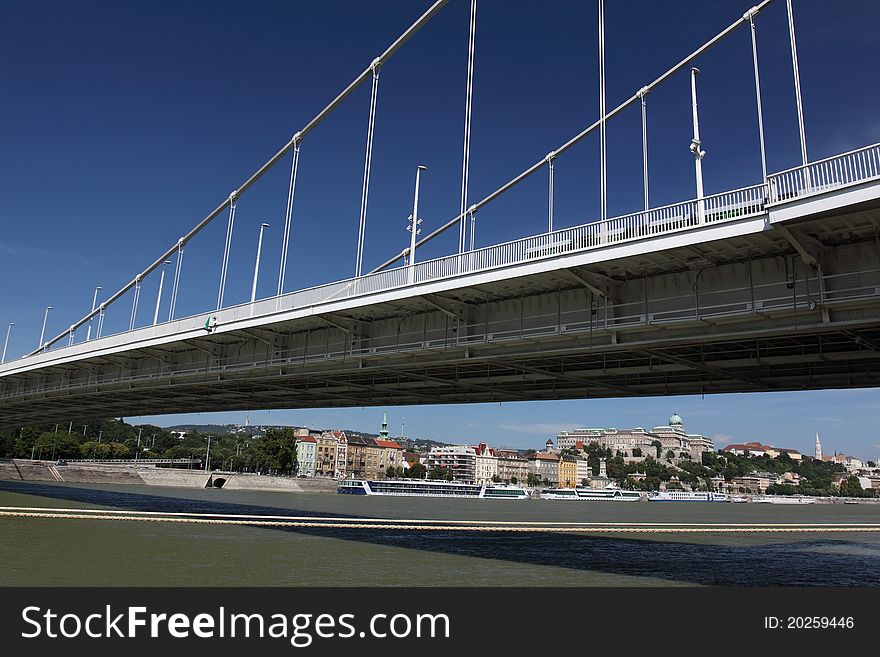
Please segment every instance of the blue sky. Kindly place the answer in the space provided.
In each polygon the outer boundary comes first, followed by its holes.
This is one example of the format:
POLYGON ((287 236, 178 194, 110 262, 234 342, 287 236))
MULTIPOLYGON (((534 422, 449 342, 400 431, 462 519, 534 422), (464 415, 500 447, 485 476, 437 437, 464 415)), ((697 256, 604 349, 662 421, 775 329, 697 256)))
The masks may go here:
MULTIPOLYGON (((47 332, 54 336, 89 309, 95 285, 114 292, 210 211, 352 79, 431 3, 424 1, 254 3, 245 10, 233 2, 51 2, 8 5, 0 31, 0 79, 4 98, 0 108, 0 327, 15 321, 9 348, 11 358, 36 348, 45 306, 52 305, 47 332)), ((547 2, 479 0, 471 162, 471 201, 482 197, 596 120, 598 105, 595 3, 571 0, 547 2)), ((873 391, 829 392, 389 409, 394 429, 405 415, 407 434, 449 440, 481 438, 513 446, 538 445, 559 428, 578 425, 647 426, 662 423, 675 410, 684 416, 689 429, 736 440, 760 440, 808 450, 818 429, 827 449, 880 456, 874 425, 880 394, 873 391)), ((415 164, 430 166, 423 179, 421 213, 428 231, 458 213, 469 2, 454 0, 381 71, 364 265, 367 269, 404 247, 415 164)), ((880 6, 868 0, 794 0, 808 142, 811 160, 880 141, 876 76, 880 6)), ((289 290, 347 277, 353 274, 369 91, 365 85, 304 142, 286 286, 289 290)), ((606 6, 607 106, 616 105, 737 18, 752 4, 741 0, 654 2, 616 0, 606 6)), ((749 30, 742 28, 698 62, 706 193, 759 182, 760 170, 749 30)), ((682 71, 648 98, 651 203, 657 205, 694 196, 688 74, 682 71)), ((268 221, 259 295, 268 297, 276 286, 288 171, 286 159, 239 201, 226 297, 228 305, 248 299, 259 224, 268 221)), ((772 172, 798 164, 799 152, 784 0, 777 0, 757 18, 768 166, 772 172)), ((556 161, 556 224, 573 226, 598 217, 598 139, 592 135, 556 161)), ((640 113, 635 105, 608 124, 608 208, 611 216, 641 207, 640 113)), ((484 245, 541 231, 545 224, 546 178, 540 173, 480 213, 476 243, 484 245)), ((214 304, 226 223, 221 217, 187 248, 177 316, 200 313, 214 304)), ((375 429, 382 409, 254 412, 251 421, 375 429)), ((127 298, 108 313, 106 334, 127 328, 131 302, 127 298)), ((138 322, 151 321, 157 276, 145 280, 138 322)), ((419 254, 424 258, 450 251, 458 237, 452 231, 419 254)), ((240 421, 243 413, 159 418, 165 421, 240 421)))

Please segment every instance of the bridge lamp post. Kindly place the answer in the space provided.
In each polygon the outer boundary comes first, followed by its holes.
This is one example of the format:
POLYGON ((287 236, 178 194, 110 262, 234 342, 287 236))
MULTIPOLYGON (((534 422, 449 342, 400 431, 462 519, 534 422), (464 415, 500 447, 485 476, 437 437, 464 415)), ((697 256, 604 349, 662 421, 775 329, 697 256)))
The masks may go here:
POLYGON ((697 199, 698 203, 698 218, 701 224, 703 219, 703 202, 704 194, 701 162, 706 153, 701 148, 697 103, 696 78, 700 71, 695 67, 691 67, 691 91, 693 123, 693 131, 694 135, 690 145, 690 150, 694 155, 697 199))
POLYGON ((259 233, 258 246, 256 253, 255 267, 252 285, 251 304, 255 302, 258 280, 261 251, 264 233, 264 230, 271 226, 265 222, 261 224, 259 233))
POLYGON ((158 317, 159 313, 164 282, 167 266, 171 264, 171 260, 165 260, 161 272, 154 314, 153 325, 158 324, 158 317))
POLYGON ((89 319, 89 325, 88 327, 86 341, 88 341, 91 339, 91 335, 94 313, 96 308, 98 292, 103 288, 97 285, 94 292, 93 301, 91 311, 92 314, 89 319))
POLYGON ((4 344, 2 355, 2 359, 0 359, 0 364, 5 363, 5 359, 6 357, 9 339, 10 338, 11 328, 15 325, 11 321, 8 326, 7 332, 4 344))
POLYGON ((45 330, 48 316, 49 312, 52 308, 52 306, 47 306, 45 310, 39 342, 38 346, 38 350, 42 350, 44 347, 44 342, 45 330))
POLYGON ((420 232, 419 225, 423 222, 418 216, 418 211, 420 184, 420 176, 422 171, 426 171, 427 167, 423 165, 417 165, 416 172, 413 211, 407 230, 411 233, 410 238, 410 244, 408 257, 409 265, 410 266, 408 280, 411 285, 414 281, 414 276, 415 254, 417 237, 420 232))

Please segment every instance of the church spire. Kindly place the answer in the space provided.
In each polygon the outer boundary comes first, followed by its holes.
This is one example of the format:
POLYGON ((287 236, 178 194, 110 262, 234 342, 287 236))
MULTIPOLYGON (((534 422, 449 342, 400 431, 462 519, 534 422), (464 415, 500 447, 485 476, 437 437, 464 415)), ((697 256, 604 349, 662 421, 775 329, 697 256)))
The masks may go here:
POLYGON ((820 441, 818 432, 816 433, 815 450, 815 460, 822 460, 822 449, 820 441))
POLYGON ((388 426, 387 419, 387 413, 383 414, 383 419, 380 432, 380 439, 387 440, 389 433, 387 427, 388 426))

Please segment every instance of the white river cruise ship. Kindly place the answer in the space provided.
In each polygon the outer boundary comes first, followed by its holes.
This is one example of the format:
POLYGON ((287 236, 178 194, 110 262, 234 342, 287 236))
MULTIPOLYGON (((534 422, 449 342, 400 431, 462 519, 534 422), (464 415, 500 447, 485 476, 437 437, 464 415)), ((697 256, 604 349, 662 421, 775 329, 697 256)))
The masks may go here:
POLYGON ((520 486, 507 484, 486 484, 488 485, 414 479, 366 480, 340 480, 337 487, 337 493, 359 495, 444 497, 499 499, 526 499, 530 497, 528 489, 520 486))
POLYGON ((814 504, 816 500, 815 497, 803 496, 796 495, 792 496, 765 495, 763 496, 756 496, 752 498, 752 502, 759 503, 798 505, 801 504, 814 504))
POLYGON ((640 501, 644 496, 637 491, 630 491, 612 488, 598 489, 576 488, 556 488, 554 489, 544 489, 540 494, 540 499, 548 499, 555 500, 560 499, 590 501, 640 501))
POLYGON ((648 501, 672 501, 695 502, 729 502, 730 499, 726 493, 690 491, 676 491, 663 491, 649 494, 648 501))

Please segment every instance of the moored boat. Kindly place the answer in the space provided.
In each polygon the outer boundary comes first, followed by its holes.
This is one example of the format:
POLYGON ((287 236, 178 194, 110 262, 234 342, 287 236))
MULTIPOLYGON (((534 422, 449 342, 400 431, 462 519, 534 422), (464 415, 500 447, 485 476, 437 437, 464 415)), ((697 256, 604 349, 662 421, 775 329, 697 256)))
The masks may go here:
POLYGON ((778 495, 764 495, 754 497, 752 501, 759 503, 761 503, 795 505, 804 504, 814 504, 816 500, 814 497, 795 495, 790 496, 778 495))
POLYGON ((346 494, 363 495, 476 498, 489 499, 526 499, 530 497, 528 490, 521 486, 509 484, 480 484, 412 479, 367 480, 345 479, 338 482, 337 493, 346 494))
POLYGON ((724 493, 697 491, 664 491, 648 494, 648 500, 654 502, 668 501, 673 502, 727 502, 731 499, 724 493))
POLYGON ((540 499, 560 499, 590 501, 639 501, 644 497, 639 491, 631 491, 614 488, 597 489, 579 488, 552 488, 544 489, 540 494, 540 499))

